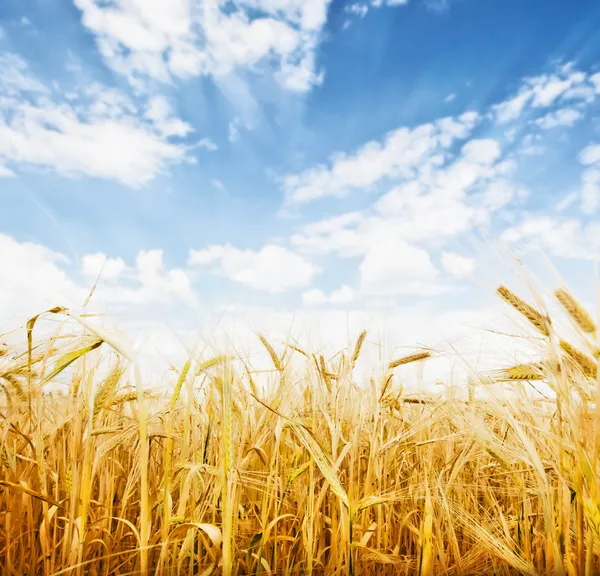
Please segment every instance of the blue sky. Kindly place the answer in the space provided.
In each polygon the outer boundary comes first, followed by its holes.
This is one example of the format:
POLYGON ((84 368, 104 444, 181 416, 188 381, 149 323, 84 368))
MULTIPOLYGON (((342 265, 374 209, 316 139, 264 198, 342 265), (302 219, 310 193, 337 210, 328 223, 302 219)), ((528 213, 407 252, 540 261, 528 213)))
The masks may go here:
POLYGON ((567 1, 497 0, 4 0, 0 6, 0 261, 9 278, 0 286, 0 317, 10 323, 58 302, 78 307, 102 270, 94 305, 103 310, 159 318, 191 329, 202 315, 233 305, 254 319, 318 314, 325 326, 338 321, 341 311, 354 310, 363 321, 374 310, 385 310, 386 318, 401 318, 407 310, 424 314, 417 326, 441 315, 446 326, 457 309, 480 311, 489 288, 499 279, 483 239, 525 255, 543 251, 574 283, 592 285, 592 263, 600 246, 600 125, 600 3, 590 0, 567 1))

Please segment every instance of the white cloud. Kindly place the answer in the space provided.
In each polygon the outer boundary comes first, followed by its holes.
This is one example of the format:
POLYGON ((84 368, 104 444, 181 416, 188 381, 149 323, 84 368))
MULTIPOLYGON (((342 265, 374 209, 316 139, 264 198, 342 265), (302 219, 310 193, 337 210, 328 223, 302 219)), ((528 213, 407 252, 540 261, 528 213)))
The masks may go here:
POLYGON ((509 244, 520 246, 528 250, 535 249, 540 249, 546 252, 551 256, 569 259, 593 259, 597 257, 600 246, 600 231, 596 222, 585 225, 580 221, 575 219, 560 219, 544 214, 533 214, 523 217, 519 225, 506 229, 501 236, 501 240, 509 244))
POLYGON ((413 246, 397 238, 391 238, 386 242, 380 243, 372 247, 366 255, 359 267, 362 291, 368 294, 383 295, 408 294, 427 294, 434 288, 433 281, 438 274, 431 262, 429 255, 425 250, 413 246))
POLYGON ((583 149, 579 156, 580 163, 585 166, 589 166, 591 165, 600 163, 600 145, 595 144, 587 146, 585 149, 583 149))
POLYGON ((464 144, 458 155, 452 159, 431 153, 422 165, 415 167, 413 178, 407 179, 376 200, 368 210, 351 212, 304 225, 289 241, 304 253, 334 253, 344 258, 360 257, 361 292, 371 294, 395 294, 408 293, 433 294, 448 289, 439 282, 439 276, 430 259, 430 251, 439 249, 450 239, 472 231, 476 226, 487 227, 493 214, 504 208, 515 199, 523 199, 527 191, 508 180, 516 165, 503 157, 499 141, 488 138, 471 140, 464 144))
POLYGON ((207 137, 204 137, 198 141, 194 147, 201 148, 210 151, 214 151, 218 150, 218 146, 217 145, 214 141, 207 137))
POLYGON ((364 18, 367 14, 369 10, 369 5, 365 3, 363 4, 355 2, 346 6, 345 6, 344 10, 349 13, 356 15, 361 18, 364 18))
POLYGON ((80 175, 116 180, 126 185, 137 186, 143 185, 165 170, 170 163, 183 161, 185 157, 185 148, 170 143, 164 140, 150 128, 143 125, 111 120, 91 121, 81 120, 71 108, 47 102, 41 105, 33 105, 14 102, 2 107, 5 112, 12 112, 12 117, 0 123, 0 159, 7 163, 30 164, 53 169, 62 174, 70 177, 80 175))
POLYGON ((145 113, 145 117, 152 121, 160 133, 166 137, 175 136, 183 137, 193 130, 191 126, 178 118, 173 118, 171 114, 171 107, 167 99, 163 96, 158 95, 150 98, 145 113))
POLYGON ((82 270, 84 274, 92 279, 96 278, 101 274, 101 281, 112 281, 117 280, 125 269, 125 262, 120 258, 109 258, 105 255, 100 253, 85 255, 82 259, 82 270))
POLYGON ((493 107, 496 113, 497 122, 504 123, 517 119, 520 115, 526 104, 531 99, 531 95, 529 91, 520 93, 516 96, 493 107))
POLYGON ((229 122, 228 129, 228 136, 229 142, 233 143, 239 140, 239 132, 241 120, 237 117, 229 122))
POLYGON ((590 167, 583 171, 581 178, 582 182, 581 195, 581 208, 585 213, 592 214, 596 212, 600 206, 600 145, 593 144, 588 146, 580 153, 579 158, 580 163, 584 166, 590 167))
POLYGON ((571 108, 563 108, 550 113, 540 118, 536 119, 535 124, 541 128, 546 130, 558 127, 570 127, 583 117, 583 114, 578 110, 571 108))
POLYGON ((5 234, 0 234, 0 266, 5 270, 10 270, 0 285, 0 318, 21 324, 27 318, 51 307, 61 305, 77 309, 83 305, 104 262, 104 270, 93 297, 91 306, 95 310, 117 311, 124 307, 131 313, 141 306, 182 302, 192 307, 197 303, 196 296, 191 287, 188 273, 180 268, 165 269, 161 250, 140 251, 134 266, 128 267, 121 258, 107 258, 101 253, 83 255, 80 271, 75 267, 69 258, 38 243, 30 242, 21 242, 5 234))
POLYGON ((3 280, 0 284, 0 318, 7 320, 15 320, 20 323, 25 319, 48 308, 61 305, 83 304, 86 292, 69 277, 63 268, 69 261, 64 255, 51 250, 40 244, 29 242, 19 242, 5 234, 0 234, 0 266, 3 270, 11 272, 3 275, 3 280))
POLYGON ((487 218, 506 206, 515 199, 521 200, 527 197, 529 193, 527 189, 502 177, 499 177, 491 181, 481 189, 483 190, 474 197, 478 200, 477 209, 478 207, 478 223, 485 222, 487 218))
POLYGON ((0 178, 7 178, 14 177, 15 173, 4 165, 0 164, 0 178))
POLYGON ((445 103, 449 103, 456 99, 456 95, 455 93, 451 93, 446 96, 444 100, 445 103))
POLYGON ((0 164, 7 170, 14 166, 34 166, 54 170, 68 177, 88 176, 112 180, 131 186, 142 186, 161 173, 165 173, 170 165, 188 160, 188 147, 172 141, 171 137, 185 135, 191 130, 190 126, 171 116, 168 104, 164 99, 157 97, 150 100, 144 117, 138 114, 135 106, 127 96, 117 90, 94 84, 87 87, 74 102, 60 101, 51 98, 50 93, 39 81, 28 75, 27 68, 21 60, 10 57, 3 62, 8 66, 0 79, 0 119, 0 164), (27 97, 32 90, 42 94, 34 100, 27 97))
POLYGON ((542 137, 539 133, 537 134, 530 134, 525 135, 521 142, 521 146, 519 150, 521 154, 532 156, 540 155, 544 153, 546 149, 543 145, 538 143, 542 141, 542 137))
POLYGON ((33 77, 26 62, 18 55, 12 53, 0 53, 0 68, 2 71, 2 76, 0 80, 0 95, 9 96, 17 96, 23 93, 32 93, 47 94, 49 91, 47 87, 33 77))
POLYGON ((471 258, 452 252, 444 252, 442 255, 442 265, 445 271, 452 276, 461 277, 466 277, 473 273, 475 266, 475 261, 471 258))
POLYGON ((228 191, 226 187, 221 180, 217 179, 213 179, 212 181, 211 179, 211 185, 218 191, 227 195, 228 191))
POLYGON ((317 267, 302 257, 283 247, 269 244, 257 251, 239 249, 229 245, 214 245, 202 250, 190 250, 189 266, 201 266, 213 264, 217 264, 217 273, 239 283, 258 289, 274 293, 287 291, 294 288, 308 285, 319 271, 317 267))
POLYGON ((333 291, 328 296, 322 289, 312 289, 307 291, 302 294, 302 298, 305 305, 312 306, 316 306, 330 304, 334 306, 348 304, 352 302, 356 299, 356 294, 354 289, 347 285, 342 285, 341 287, 333 291))
POLYGON ((409 0, 371 0, 371 5, 374 7, 388 6, 391 7, 398 6, 402 6, 408 4, 409 0))
POLYGON ((443 158, 442 154, 458 139, 466 138, 479 119, 477 112, 468 112, 457 118, 446 118, 411 129, 403 128, 388 133, 383 142, 375 141, 368 142, 351 155, 340 153, 331 158, 329 165, 320 165, 300 173, 284 176, 282 184, 288 201, 294 203, 307 203, 327 196, 342 197, 353 189, 369 189, 385 177, 397 178, 414 176, 416 171, 430 164, 439 163, 443 158))
POLYGON ((600 206, 600 169, 589 169, 584 171, 582 175, 581 206, 584 213, 592 214, 596 212, 600 206))
POLYGON ((192 290, 190 280, 187 272, 181 269, 165 269, 163 261, 163 250, 141 250, 138 254, 136 261, 136 271, 141 286, 132 297, 135 302, 167 301, 172 298, 192 304, 196 302, 196 297, 192 290))
POLYGON ((571 192, 565 196, 556 204, 555 209, 558 212, 562 212, 570 206, 577 200, 578 196, 577 192, 571 192))
POLYGON ((260 65, 273 67, 282 84, 289 89, 304 91, 322 79, 316 68, 315 53, 326 18, 329 0, 272 0, 266 3, 255 0, 238 0, 235 5, 215 0, 202 0, 198 3, 185 0, 75 0, 75 4, 81 11, 83 24, 96 36, 100 52, 109 65, 135 82, 145 77, 166 81, 173 77, 194 76, 204 74, 227 75, 239 68, 253 69, 260 65))
POLYGON ((461 153, 454 161, 444 165, 428 162, 415 178, 393 188, 375 202, 371 211, 349 213, 309 224, 291 238, 291 242, 304 251, 317 253, 336 252, 344 256, 362 255, 393 237, 412 243, 430 242, 452 237, 467 231, 486 214, 502 207, 513 198, 515 191, 503 178, 512 168, 511 163, 499 162, 501 151, 498 143, 491 139, 476 139, 463 146, 461 153), (469 199, 468 192, 476 188, 481 188, 481 193, 469 199))
POLYGON ((446 11, 450 8, 450 0, 424 0, 426 7, 431 10, 438 13, 442 13, 446 11))
MULTIPOLYGON (((513 121, 519 118, 525 108, 529 105, 533 111, 553 106, 561 99, 588 102, 593 101, 595 94, 593 87, 593 76, 588 77, 585 73, 575 70, 571 63, 562 67, 554 74, 544 74, 523 79, 521 86, 516 95, 492 107, 497 122, 501 124, 513 121)), ((577 118, 572 119, 576 111, 571 109, 570 113, 560 115, 558 110, 554 115, 550 115, 545 122, 551 125, 555 122, 560 122, 555 125, 572 125, 565 122, 574 123, 577 118)))

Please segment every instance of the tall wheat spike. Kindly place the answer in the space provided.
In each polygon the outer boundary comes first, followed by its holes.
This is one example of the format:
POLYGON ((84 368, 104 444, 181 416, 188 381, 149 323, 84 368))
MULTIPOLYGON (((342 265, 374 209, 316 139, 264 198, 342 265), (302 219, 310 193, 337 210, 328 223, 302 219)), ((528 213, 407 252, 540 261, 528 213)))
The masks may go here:
POLYGON ((535 327, 544 335, 548 337, 550 334, 551 322, 550 318, 542 314, 515 294, 505 286, 501 285, 497 290, 498 294, 508 303, 525 317, 535 327))
POLYGON ((497 373, 497 380, 528 380, 537 381, 542 380, 545 378, 543 366, 539 363, 534 363, 530 364, 521 364, 502 370, 497 373))
POLYGON ((423 351, 404 356, 393 361, 389 364, 388 369, 392 370, 400 366, 416 362, 427 359, 431 357, 431 352, 427 351, 423 351))
POLYGON ((596 332, 596 326, 591 316, 587 311, 566 288, 560 288, 555 291, 555 296, 583 332, 588 334, 592 334, 596 332))
POLYGON ((233 461, 233 374, 229 365, 225 364, 223 373, 221 426, 222 460, 222 504, 223 564, 223 576, 231 576, 233 572, 233 504, 232 500, 233 479, 232 475, 233 461))
POLYGON ((596 378, 598 369, 598 364, 594 359, 581 351, 566 341, 561 339, 560 342, 560 346, 583 372, 588 378, 596 378))
POLYGON ((360 333, 360 334, 355 345, 351 358, 351 364, 353 368, 360 355, 361 351, 363 345, 367 335, 367 331, 365 330, 360 333))
POLYGON ((268 353, 272 361, 274 366, 279 372, 283 372, 284 368, 281 360, 273 348, 264 335, 259 334, 259 339, 268 353))
POLYGON ((95 423, 102 409, 106 407, 114 396, 116 389, 125 370, 117 363, 98 390, 94 399, 94 404, 92 422, 95 423))

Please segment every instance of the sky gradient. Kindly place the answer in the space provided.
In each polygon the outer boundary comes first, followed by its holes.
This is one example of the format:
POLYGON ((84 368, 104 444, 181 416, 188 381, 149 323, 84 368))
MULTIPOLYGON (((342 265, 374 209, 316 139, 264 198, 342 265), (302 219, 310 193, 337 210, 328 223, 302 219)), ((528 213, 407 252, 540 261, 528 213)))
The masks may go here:
POLYGON ((335 342, 382 319, 393 327, 384 337, 404 344, 432 333, 450 334, 460 322, 485 324, 494 313, 492 293, 507 265, 506 250, 540 263, 543 253, 586 302, 593 298, 593 263, 600 248, 600 125, 600 3, 590 0, 544 2, 529 0, 79 0, 4 0, 0 5, 0 236, 0 316, 7 329, 45 308, 59 304, 79 308, 102 271, 90 308, 144 324, 141 332, 161 348, 172 328, 186 334, 208 328, 225 309, 247 326, 283 333, 294 321, 317 326, 323 339, 335 342))

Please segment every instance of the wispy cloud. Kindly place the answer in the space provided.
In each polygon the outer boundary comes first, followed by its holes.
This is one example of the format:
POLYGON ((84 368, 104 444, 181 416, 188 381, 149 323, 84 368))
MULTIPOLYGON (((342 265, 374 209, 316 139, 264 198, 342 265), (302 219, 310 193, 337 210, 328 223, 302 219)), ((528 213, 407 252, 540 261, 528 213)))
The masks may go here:
POLYGON ((579 120, 583 117, 583 113, 577 109, 569 108, 562 108, 535 120, 535 124, 545 130, 552 129, 558 127, 571 127, 579 120))
MULTIPOLYGON (((555 74, 543 74, 533 77, 525 78, 516 94, 508 99, 492 107, 495 114, 496 121, 502 125, 519 119, 524 110, 529 107, 533 110, 541 110, 551 107, 560 101, 570 105, 574 102, 592 102, 600 92, 600 77, 596 75, 590 75, 575 69, 572 63, 560 67, 555 74)), ((575 111, 567 113, 572 116, 575 111)))
POLYGON ((557 218, 547 214, 542 213, 527 215, 523 217, 518 225, 505 230, 501 236, 501 240, 514 246, 518 246, 530 251, 535 249, 542 250, 552 257, 571 259, 592 260, 598 257, 598 251, 600 247, 600 226, 596 221, 584 225, 580 220, 573 218, 557 218))

